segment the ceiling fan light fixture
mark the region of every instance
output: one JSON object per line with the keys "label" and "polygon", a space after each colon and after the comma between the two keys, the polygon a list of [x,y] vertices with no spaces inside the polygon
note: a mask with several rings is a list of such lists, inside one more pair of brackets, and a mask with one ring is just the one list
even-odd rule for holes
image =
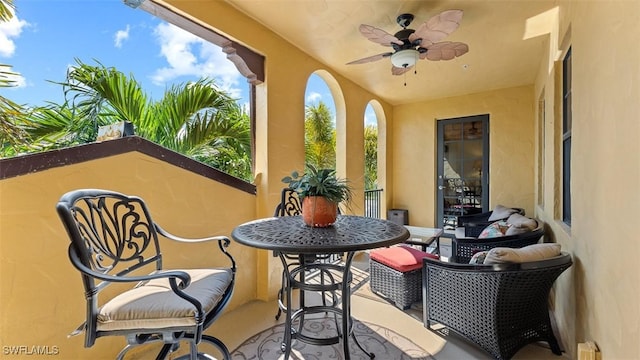
{"label": "ceiling fan light fixture", "polygon": [[394,66],[400,68],[405,68],[413,66],[419,58],[419,51],[414,49],[407,49],[398,51],[391,56],[391,61]]}

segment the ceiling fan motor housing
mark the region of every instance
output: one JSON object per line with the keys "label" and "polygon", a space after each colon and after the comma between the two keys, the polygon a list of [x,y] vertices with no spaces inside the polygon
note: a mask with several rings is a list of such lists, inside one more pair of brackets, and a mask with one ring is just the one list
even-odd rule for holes
{"label": "ceiling fan motor housing", "polygon": [[409,40],[409,35],[410,35],[416,31],[412,29],[404,29],[399,31],[394,35],[397,39],[402,41],[404,45],[400,45],[393,43],[391,44],[394,49],[394,50],[398,51],[400,50],[413,48],[417,45],[416,44],[412,44]]}

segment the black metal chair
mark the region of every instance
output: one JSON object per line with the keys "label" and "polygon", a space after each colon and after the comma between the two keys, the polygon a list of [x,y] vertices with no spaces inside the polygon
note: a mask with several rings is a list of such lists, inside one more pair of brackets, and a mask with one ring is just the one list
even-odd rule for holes
{"label": "black metal chair", "polygon": [[[85,333],[85,347],[93,346],[97,338],[105,336],[126,336],[127,344],[116,357],[121,360],[129,350],[138,345],[152,343],[164,343],[156,359],[163,359],[178,349],[180,342],[185,341],[189,344],[189,353],[180,359],[211,359],[208,355],[198,353],[197,345],[202,341],[213,345],[225,359],[230,359],[229,351],[219,339],[203,333],[219,316],[231,298],[234,286],[236,269],[235,261],[227,251],[230,241],[226,236],[219,236],[197,239],[184,239],[170,234],[153,221],[143,199],[106,190],[82,189],[65,193],[57,204],[57,210],[71,241],[68,250],[68,255],[74,267],[80,271],[86,298],[86,321],[73,334]],[[163,269],[159,238],[188,243],[212,241],[229,260],[228,266],[203,269]],[[121,291],[122,286],[109,286],[116,284],[131,284]]]}
{"label": "black metal chair", "polygon": [[[288,188],[284,188],[281,192],[281,201],[276,207],[274,214],[274,217],[289,216],[296,216],[301,215],[302,211],[301,202],[296,192],[292,189]],[[283,270],[282,274],[281,287],[278,292],[278,309],[275,317],[277,321],[281,315],[283,310],[287,309],[287,307],[284,303],[283,296],[285,291],[286,281],[286,272]],[[299,258],[296,256],[292,256],[284,254],[285,258],[289,260],[287,266],[291,269],[300,265]],[[277,255],[274,251],[274,256],[278,256]]]}
{"label": "black metal chair", "polygon": [[548,342],[553,353],[560,356],[561,350],[553,331],[549,316],[548,297],[553,284],[560,274],[572,265],[571,256],[564,252],[559,256],[539,261],[522,263],[479,265],[448,263],[427,258],[423,259],[423,305],[424,327],[444,337],[451,330],[479,346],[497,359],[508,359],[524,346],[532,342],[543,341]]}
{"label": "black metal chair", "polygon": [[289,216],[296,216],[302,214],[302,209],[301,202],[296,192],[292,189],[288,188],[284,188],[281,192],[281,199],[280,203],[276,207],[274,217]]}
{"label": "black metal chair", "polygon": [[[302,204],[298,195],[292,188],[284,188],[281,192],[281,201],[276,207],[273,217],[288,216],[298,216],[302,214]],[[335,254],[317,255],[312,257],[296,256],[282,254],[288,261],[286,266],[290,269],[300,266],[302,260],[308,263],[319,261],[320,262],[335,262],[340,260],[339,255]],[[284,304],[285,287],[287,282],[287,271],[283,270],[282,274],[281,287],[278,292],[278,310],[275,319],[279,319],[283,311],[287,310],[288,306]],[[327,281],[335,284],[335,280],[332,273],[327,270],[318,270],[322,285]],[[333,304],[337,304],[338,299],[336,294],[332,292],[331,297]],[[326,306],[326,298],[323,291],[322,301],[324,306]],[[314,274],[301,274],[307,276],[316,275]],[[301,300],[304,303],[304,294]],[[273,256],[278,256],[275,252]]]}

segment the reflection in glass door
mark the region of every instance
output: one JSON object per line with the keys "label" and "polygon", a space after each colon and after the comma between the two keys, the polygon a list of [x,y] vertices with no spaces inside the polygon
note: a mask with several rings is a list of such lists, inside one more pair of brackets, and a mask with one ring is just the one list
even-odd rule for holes
{"label": "reflection in glass door", "polygon": [[438,227],[445,229],[445,233],[452,233],[456,226],[457,217],[461,215],[479,213],[488,210],[488,162],[489,148],[488,130],[489,114],[467,117],[443,120],[437,122],[438,141],[437,154],[437,217],[436,222]]}

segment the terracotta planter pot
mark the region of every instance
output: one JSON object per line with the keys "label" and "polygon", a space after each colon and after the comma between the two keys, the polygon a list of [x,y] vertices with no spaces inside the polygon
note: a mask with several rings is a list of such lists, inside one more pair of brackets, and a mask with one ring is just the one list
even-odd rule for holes
{"label": "terracotta planter pot", "polygon": [[313,227],[327,227],[335,223],[337,216],[337,204],[329,201],[326,198],[318,196],[308,196],[304,198],[302,205],[302,217],[306,225]]}

